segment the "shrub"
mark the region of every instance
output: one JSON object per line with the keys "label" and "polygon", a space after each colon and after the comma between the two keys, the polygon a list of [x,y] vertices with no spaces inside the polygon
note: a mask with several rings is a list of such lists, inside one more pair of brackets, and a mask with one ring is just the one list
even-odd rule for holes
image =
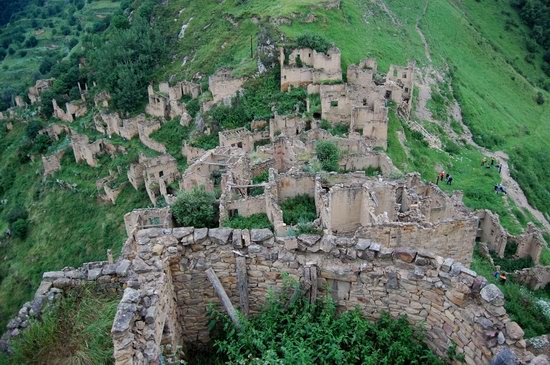
{"label": "shrub", "polygon": [[26,237],[28,230],[28,221],[25,219],[19,219],[10,225],[10,229],[14,238],[24,239]]}
{"label": "shrub", "polygon": [[242,316],[239,330],[226,315],[214,310],[209,310],[214,329],[218,323],[220,328],[213,344],[220,357],[219,363],[240,364],[337,364],[412,364],[443,365],[444,361],[433,354],[424,342],[424,332],[408,323],[406,315],[395,319],[385,312],[377,323],[371,323],[359,309],[339,314],[332,299],[328,296],[311,305],[302,297],[292,301],[292,287],[286,287],[279,293],[269,295],[266,307],[256,316],[247,318]]}
{"label": "shrub", "polygon": [[19,220],[25,220],[28,218],[28,214],[27,210],[23,207],[19,206],[16,206],[10,210],[7,214],[6,219],[9,224],[13,224],[15,222]]}
{"label": "shrub", "polygon": [[314,34],[303,34],[297,38],[296,43],[298,47],[303,48],[310,48],[316,50],[317,52],[321,52],[326,53],[330,49],[331,45],[327,40],[318,35]]}
{"label": "shrub", "polygon": [[317,216],[314,198],[309,196],[306,194],[302,194],[286,200],[281,203],[281,208],[283,212],[283,219],[284,223],[291,225],[295,225],[299,223],[310,222],[316,219]]}
{"label": "shrub", "polygon": [[543,92],[538,92],[535,100],[538,105],[543,105],[545,103],[545,99],[542,93]]}
{"label": "shrub", "polygon": [[193,140],[190,144],[194,147],[201,148],[207,150],[215,148],[219,145],[219,137],[217,133],[213,133],[209,135],[203,134],[193,139]]}
{"label": "shrub", "polygon": [[238,229],[258,229],[265,228],[274,229],[266,214],[264,213],[258,213],[247,217],[237,215],[223,222],[223,226]]}
{"label": "shrub", "polygon": [[185,191],[180,191],[177,196],[175,203],[172,206],[172,213],[177,223],[181,226],[192,226],[198,228],[202,228],[206,227],[211,228],[216,227],[218,222],[216,202],[216,197],[214,193],[205,191],[203,187]]}
{"label": "shrub", "polygon": [[199,99],[197,98],[195,99],[193,99],[188,102],[187,101],[186,107],[187,111],[192,118],[196,118],[195,117],[200,110],[200,106]]}
{"label": "shrub", "polygon": [[316,144],[316,155],[321,164],[321,167],[326,171],[338,171],[339,167],[338,162],[339,164],[340,154],[338,148],[335,144],[329,141],[321,141]]}

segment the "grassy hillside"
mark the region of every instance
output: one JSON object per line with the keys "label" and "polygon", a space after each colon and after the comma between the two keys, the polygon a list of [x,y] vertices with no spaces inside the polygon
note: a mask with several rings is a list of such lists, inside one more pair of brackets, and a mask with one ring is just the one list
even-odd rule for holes
{"label": "grassy hillside", "polygon": [[[128,149],[133,146],[132,153],[118,156],[114,161],[106,156],[101,158],[99,169],[76,164],[70,148],[62,161],[63,169],[51,177],[43,179],[41,169],[42,164],[39,155],[32,161],[22,157],[21,150],[26,138],[27,125],[20,123],[10,132],[5,132],[5,125],[0,123],[0,168],[2,196],[3,201],[0,205],[0,230],[3,234],[8,225],[8,216],[14,211],[20,209],[27,212],[27,234],[23,237],[14,239],[0,238],[0,257],[2,261],[0,268],[0,326],[4,326],[7,321],[25,301],[29,300],[41,280],[42,272],[60,269],[66,266],[78,266],[87,261],[105,260],[107,249],[112,249],[114,254],[118,255],[126,236],[123,219],[125,213],[135,208],[148,206],[150,203],[144,191],[136,191],[127,183],[115,206],[99,201],[95,181],[108,175],[108,170],[115,170],[117,165],[127,167],[131,159],[136,157],[139,150],[133,142],[123,142]],[[62,141],[50,145],[51,149],[67,147]],[[69,188],[69,184],[76,184],[75,189]]]}
{"label": "grassy hillside", "polygon": [[6,108],[11,101],[11,95],[26,95],[26,90],[37,79],[44,78],[56,62],[79,49],[83,38],[102,31],[109,25],[109,19],[120,7],[120,1],[102,0],[73,0],[69,1],[59,0],[49,0],[44,6],[38,5],[34,1],[14,16],[9,23],[0,28],[0,96],[1,100],[0,107]]}

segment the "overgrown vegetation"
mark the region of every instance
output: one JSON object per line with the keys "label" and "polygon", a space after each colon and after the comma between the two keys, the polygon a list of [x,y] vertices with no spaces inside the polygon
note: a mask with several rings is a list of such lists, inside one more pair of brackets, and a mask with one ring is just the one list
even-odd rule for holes
{"label": "overgrown vegetation", "polygon": [[394,319],[387,314],[382,315],[377,323],[370,322],[358,309],[338,314],[333,300],[328,296],[312,305],[301,297],[297,299],[290,296],[290,290],[277,294],[271,293],[264,309],[257,315],[249,319],[241,318],[240,330],[236,328],[226,315],[212,310],[211,315],[220,328],[214,341],[214,347],[219,355],[214,363],[237,364],[247,363],[256,364],[395,364],[445,364],[444,360],[437,357],[425,344],[424,330],[409,325],[405,316]]}
{"label": "overgrown vegetation", "polygon": [[232,129],[242,127],[250,128],[250,123],[255,120],[267,120],[272,117],[274,111],[280,115],[290,114],[295,112],[300,113],[305,111],[306,101],[306,91],[302,88],[296,88],[289,92],[285,93],[281,92],[279,83],[280,75],[280,70],[276,68],[257,78],[247,81],[243,87],[244,91],[243,95],[234,97],[230,106],[220,105],[214,107],[206,113],[205,118],[208,124],[216,130]]}
{"label": "overgrown vegetation", "polygon": [[223,226],[238,229],[258,229],[265,228],[274,229],[266,214],[264,213],[256,213],[258,214],[253,214],[247,217],[242,216],[238,215],[232,217],[224,222],[223,221]]}
{"label": "overgrown vegetation", "polygon": [[90,74],[102,90],[106,90],[111,93],[113,106],[119,110],[126,112],[134,112],[145,102],[147,95],[147,86],[154,72],[166,55],[168,36],[162,33],[158,23],[151,20],[151,11],[143,5],[132,18],[130,23],[123,21],[120,26],[113,29],[104,36],[96,38],[93,43],[93,50],[89,53]]}
{"label": "overgrown vegetation", "polygon": [[177,160],[181,171],[185,170],[186,164],[186,158],[182,156],[181,150],[183,141],[187,141],[190,136],[192,128],[191,126],[184,127],[180,125],[178,118],[173,119],[164,123],[159,130],[155,131],[150,137],[156,140],[166,146],[167,152]]}
{"label": "overgrown vegetation", "polygon": [[329,141],[318,141],[315,147],[316,156],[320,163],[323,170],[328,171],[338,171],[339,167],[340,153],[338,148],[333,142]]}
{"label": "overgrown vegetation", "polygon": [[495,269],[488,260],[482,257],[476,247],[471,268],[479,274],[483,276],[493,283],[499,286],[505,297],[505,308],[509,316],[521,326],[525,333],[526,338],[542,335],[550,332],[550,317],[546,315],[540,306],[540,301],[550,301],[550,294],[540,291],[535,293],[529,290],[525,287],[514,282],[509,278],[505,285],[493,275]]}
{"label": "overgrown vegetation", "polygon": [[283,212],[283,220],[285,224],[290,225],[296,225],[299,223],[311,222],[317,218],[315,203],[314,198],[306,194],[301,194],[291,198],[287,199],[283,201],[280,205]]}
{"label": "overgrown vegetation", "polygon": [[0,363],[17,365],[22,364],[32,365],[47,364],[108,364],[112,362],[113,349],[110,331],[120,298],[116,293],[99,291],[91,286],[72,290],[67,296],[57,300],[45,310],[40,320],[31,320],[28,328],[12,342],[13,354],[7,359],[0,358]]}
{"label": "overgrown vegetation", "polygon": [[183,190],[178,193],[176,200],[171,206],[173,215],[176,221],[181,226],[188,227],[205,228],[203,227],[213,228],[218,225],[218,214],[217,199],[215,193],[207,191],[201,187],[190,190]]}

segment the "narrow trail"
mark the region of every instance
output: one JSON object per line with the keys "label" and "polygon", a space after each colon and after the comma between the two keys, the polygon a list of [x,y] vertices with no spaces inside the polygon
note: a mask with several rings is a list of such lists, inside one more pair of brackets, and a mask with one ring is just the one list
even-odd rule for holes
{"label": "narrow trail", "polygon": [[425,37],[422,31],[419,26],[420,20],[425,16],[429,4],[429,0],[426,0],[424,6],[423,12],[421,17],[418,18],[415,26],[416,30],[420,37],[424,46],[424,53],[430,64],[432,64],[432,61],[430,49]]}
{"label": "narrow trail", "polygon": [[450,108],[450,116],[459,123],[462,128],[463,132],[459,137],[446,123],[434,120],[431,112],[427,107],[427,103],[431,98],[431,86],[443,80],[440,73],[433,69],[432,65],[432,58],[428,42],[419,25],[421,20],[426,14],[429,4],[429,0],[425,0],[423,13],[417,20],[415,27],[417,32],[423,43],[425,56],[429,62],[429,66],[419,70],[417,87],[419,91],[418,102],[415,112],[418,119],[427,121],[441,125],[449,136],[453,139],[457,140],[459,138],[477,149],[489,158],[495,158],[502,166],[501,175],[502,183],[507,190],[508,195],[520,209],[524,209],[528,211],[550,232],[550,223],[546,218],[542,212],[530,205],[525,194],[519,185],[510,174],[509,163],[509,156],[503,151],[492,152],[474,142],[471,130],[463,123],[461,108],[455,99]]}

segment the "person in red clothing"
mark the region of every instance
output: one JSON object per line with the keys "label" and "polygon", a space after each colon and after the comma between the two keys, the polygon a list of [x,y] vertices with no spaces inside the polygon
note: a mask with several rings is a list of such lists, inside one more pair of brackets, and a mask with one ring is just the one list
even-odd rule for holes
{"label": "person in red clothing", "polygon": [[439,182],[439,181],[443,181],[443,180],[445,176],[445,172],[443,171],[441,171],[438,176],[436,182],[437,186]]}

